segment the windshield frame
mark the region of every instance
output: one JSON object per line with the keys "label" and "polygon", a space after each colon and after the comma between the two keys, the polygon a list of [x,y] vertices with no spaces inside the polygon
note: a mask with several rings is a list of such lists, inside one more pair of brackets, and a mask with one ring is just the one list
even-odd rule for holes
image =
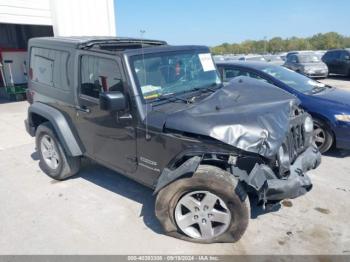
{"label": "windshield frame", "polygon": [[[137,92],[135,92],[139,97],[143,105],[157,103],[164,103],[164,99],[145,99],[143,94],[141,88],[137,74],[133,64],[139,57],[144,55],[145,57],[150,56],[156,56],[156,54],[160,54],[160,55],[164,54],[179,53],[185,53],[184,54],[192,52],[194,53],[203,54],[210,53],[215,69],[217,75],[217,79],[220,81],[220,85],[222,85],[222,81],[216,64],[208,47],[202,46],[162,46],[158,47],[149,47],[141,49],[131,50],[130,52],[126,52],[127,57],[127,61],[130,73]],[[164,95],[169,98],[178,96],[183,95],[187,93],[190,94],[196,92],[201,92],[201,90],[194,89],[188,90],[181,92],[170,94]],[[201,88],[204,90],[208,88],[216,88],[209,86]]]}

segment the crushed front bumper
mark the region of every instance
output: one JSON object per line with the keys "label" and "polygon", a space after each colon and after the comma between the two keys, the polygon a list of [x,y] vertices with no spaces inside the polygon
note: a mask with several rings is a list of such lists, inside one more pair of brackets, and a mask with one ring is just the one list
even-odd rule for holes
{"label": "crushed front bumper", "polygon": [[269,201],[277,201],[289,198],[291,199],[303,195],[312,189],[312,184],[310,179],[305,172],[318,167],[321,162],[321,155],[316,146],[311,146],[300,155],[299,155],[293,164],[290,168],[290,175],[285,178],[278,178],[269,166],[257,163],[249,175],[245,172],[241,172],[240,180],[244,182],[251,187],[255,189],[258,195],[259,199],[265,203]]}

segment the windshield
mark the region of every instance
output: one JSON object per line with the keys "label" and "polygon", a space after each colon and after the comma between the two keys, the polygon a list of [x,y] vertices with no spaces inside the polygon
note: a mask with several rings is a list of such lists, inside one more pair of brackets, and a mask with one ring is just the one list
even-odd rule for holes
{"label": "windshield", "polygon": [[318,55],[314,54],[310,55],[311,54],[307,55],[300,55],[298,56],[300,63],[315,63],[320,62],[320,57]]}
{"label": "windshield", "polygon": [[210,53],[199,52],[199,50],[189,50],[187,51],[154,53],[150,54],[140,55],[133,57],[131,62],[131,66],[143,97],[147,101],[155,100],[165,96],[170,96],[185,92],[187,92],[216,86],[221,84],[221,81],[217,72]]}
{"label": "windshield", "polygon": [[268,74],[284,83],[290,87],[300,92],[305,93],[311,93],[317,91],[317,92],[325,89],[326,87],[327,86],[319,82],[313,80],[307,77],[293,71],[284,67],[274,66],[270,66],[262,69],[262,71]]}

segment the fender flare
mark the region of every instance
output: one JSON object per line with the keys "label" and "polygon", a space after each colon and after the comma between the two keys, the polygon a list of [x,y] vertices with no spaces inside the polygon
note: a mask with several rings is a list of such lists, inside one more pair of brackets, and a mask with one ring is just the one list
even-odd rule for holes
{"label": "fender flare", "polygon": [[72,156],[82,156],[83,152],[78,142],[69,125],[67,120],[61,112],[55,108],[42,103],[34,103],[29,107],[28,112],[28,122],[29,126],[33,127],[34,125],[32,118],[33,113],[37,114],[47,119],[53,126],[54,130],[67,153]]}
{"label": "fender flare", "polygon": [[176,169],[175,170],[171,170],[167,168],[164,168],[159,178],[158,179],[156,187],[154,191],[153,195],[157,194],[160,190],[171,183],[179,178],[184,176],[188,174],[192,174],[196,171],[202,160],[202,158],[198,156],[193,156],[193,157],[184,162],[183,164]]}

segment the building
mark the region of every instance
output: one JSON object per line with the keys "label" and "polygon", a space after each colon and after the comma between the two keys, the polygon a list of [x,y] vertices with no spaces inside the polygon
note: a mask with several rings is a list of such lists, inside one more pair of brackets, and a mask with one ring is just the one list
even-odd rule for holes
{"label": "building", "polygon": [[29,38],[44,36],[79,36],[83,35],[106,36],[116,36],[116,20],[115,15],[114,0],[10,0],[0,0],[0,84],[0,91],[4,86],[11,87],[14,85],[25,85],[26,81],[26,75],[27,43]]}

